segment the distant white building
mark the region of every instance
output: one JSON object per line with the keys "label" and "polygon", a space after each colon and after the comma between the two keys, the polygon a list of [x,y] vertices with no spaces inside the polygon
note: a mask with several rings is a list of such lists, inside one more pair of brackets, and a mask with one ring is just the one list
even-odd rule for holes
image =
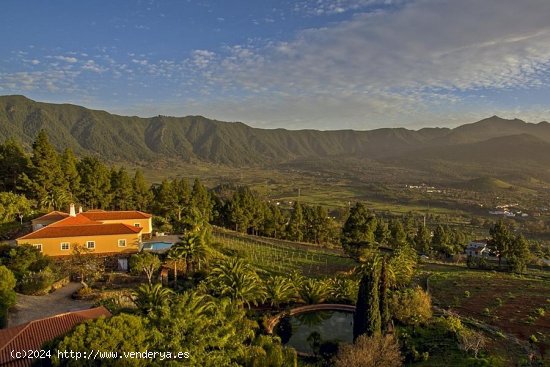
{"label": "distant white building", "polygon": [[490,256],[489,255],[489,250],[486,243],[480,242],[470,242],[466,248],[465,252],[467,256],[484,257]]}

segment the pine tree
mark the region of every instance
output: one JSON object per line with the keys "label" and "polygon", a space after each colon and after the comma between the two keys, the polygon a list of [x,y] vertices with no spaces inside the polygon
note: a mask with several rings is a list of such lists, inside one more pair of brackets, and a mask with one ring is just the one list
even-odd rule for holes
{"label": "pine tree", "polygon": [[68,192],[68,186],[61,169],[60,158],[54,147],[50,143],[48,137],[45,131],[41,129],[32,147],[32,155],[31,159],[32,163],[31,180],[35,198],[41,203],[45,202],[49,195],[53,196],[57,195],[61,192]]}
{"label": "pine tree", "polygon": [[304,219],[303,210],[301,205],[297,200],[293,206],[293,210],[292,210],[287,228],[287,234],[290,240],[297,241],[302,241],[304,234]]}
{"label": "pine tree", "polygon": [[360,251],[365,249],[369,250],[376,247],[374,234],[377,226],[377,220],[375,216],[369,213],[366,207],[363,203],[358,202],[355,206],[351,208],[350,213],[342,229],[341,243],[345,251],[354,256],[358,256]]}
{"label": "pine tree", "polygon": [[90,208],[107,208],[110,202],[110,198],[109,194],[110,190],[110,173],[107,167],[96,157],[87,156],[77,163],[77,169],[81,178],[81,186],[87,188],[80,193],[79,201],[83,203]]}
{"label": "pine tree", "polygon": [[416,234],[414,238],[414,243],[417,251],[423,254],[429,254],[430,252],[431,234],[428,228],[421,224],[418,226]]}
{"label": "pine tree", "polygon": [[133,191],[132,182],[129,176],[124,167],[120,167],[119,170],[112,169],[110,174],[111,194],[112,198],[110,204],[113,209],[118,210],[126,210],[134,208],[133,197]]}
{"label": "pine tree", "polygon": [[19,142],[13,139],[7,139],[4,144],[0,144],[0,191],[8,191],[16,193],[19,193],[23,191],[22,182],[22,176],[28,176],[30,172],[31,161],[27,156]]}
{"label": "pine tree", "polygon": [[77,161],[75,156],[73,152],[70,148],[66,148],[61,157],[61,166],[64,176],[64,178],[67,183],[68,189],[69,197],[73,202],[80,195],[81,189],[81,181],[80,176],[77,169]]}
{"label": "pine tree", "polygon": [[390,228],[391,236],[391,244],[394,248],[398,247],[407,243],[407,235],[403,226],[400,220],[399,219],[395,219],[390,222],[389,230]]}
{"label": "pine tree", "polygon": [[152,193],[147,184],[143,175],[142,171],[138,169],[135,173],[134,177],[132,181],[133,197],[133,202],[136,210],[145,211],[149,210],[151,204],[152,198]]}

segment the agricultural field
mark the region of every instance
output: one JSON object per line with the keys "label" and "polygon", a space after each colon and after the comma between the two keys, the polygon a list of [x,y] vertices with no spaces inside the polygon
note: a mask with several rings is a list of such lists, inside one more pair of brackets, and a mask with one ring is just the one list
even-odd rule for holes
{"label": "agricultural field", "polygon": [[355,266],[355,262],[342,254],[339,250],[322,248],[322,247],[285,241],[236,234],[228,231],[226,232],[216,231],[213,236],[213,244],[223,253],[240,256],[248,261],[261,271],[272,274],[287,274],[293,271],[297,271],[306,276],[317,277],[334,275],[339,272],[349,272]]}
{"label": "agricultural field", "polygon": [[[550,274],[542,272],[532,272],[528,275],[520,276],[505,273],[469,270],[465,268],[436,266],[429,265],[425,268],[430,268],[429,289],[434,303],[437,307],[458,313],[461,317],[481,322],[512,339],[517,338],[522,345],[532,348],[539,353],[545,353],[545,357],[548,361],[550,357],[547,350],[550,345]],[[493,348],[505,350],[506,346],[501,342],[495,341],[491,343]]]}

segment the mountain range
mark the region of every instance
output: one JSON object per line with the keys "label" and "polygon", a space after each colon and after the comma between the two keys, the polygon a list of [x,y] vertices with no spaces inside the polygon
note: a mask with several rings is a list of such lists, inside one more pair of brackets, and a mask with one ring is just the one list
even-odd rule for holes
{"label": "mountain range", "polygon": [[324,131],[312,130],[261,129],[238,122],[217,121],[200,116],[173,117],[161,116],[146,118],[121,116],[74,105],[35,102],[23,96],[0,96],[0,142],[12,136],[29,148],[39,130],[46,129],[54,146],[61,150],[68,146],[78,154],[96,154],[111,162],[128,162],[146,164],[162,161],[180,161],[190,163],[208,162],[236,167],[254,166],[271,167],[289,164],[307,166],[309,162],[334,162],[350,160],[415,170],[445,175],[464,174],[460,177],[478,177],[486,171],[495,176],[510,174],[519,169],[530,174],[547,174],[550,166],[550,122],[528,123],[518,119],[508,120],[495,116],[454,128],[425,128],[418,130],[399,128],[385,128],[365,131],[345,130]]}

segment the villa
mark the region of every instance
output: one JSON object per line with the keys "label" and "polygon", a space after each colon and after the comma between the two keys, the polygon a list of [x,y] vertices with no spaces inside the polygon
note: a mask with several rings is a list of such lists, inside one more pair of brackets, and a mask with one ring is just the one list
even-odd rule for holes
{"label": "villa", "polygon": [[56,257],[71,255],[72,251],[76,245],[83,246],[95,254],[106,256],[126,254],[119,259],[119,269],[123,270],[127,268],[127,256],[139,251],[142,239],[149,238],[152,233],[152,215],[138,211],[113,211],[93,210],[82,212],[81,207],[76,214],[75,206],[71,204],[69,214],[57,211],[51,212],[32,221],[33,232],[16,239],[17,245],[28,244],[33,245],[46,255]]}

